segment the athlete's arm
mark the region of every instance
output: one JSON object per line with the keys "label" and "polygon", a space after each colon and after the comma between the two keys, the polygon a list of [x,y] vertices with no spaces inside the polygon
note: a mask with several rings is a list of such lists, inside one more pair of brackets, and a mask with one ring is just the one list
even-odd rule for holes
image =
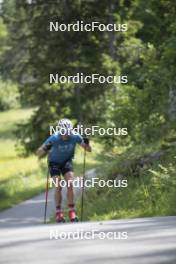
{"label": "athlete's arm", "polygon": [[91,152],[92,150],[91,146],[84,143],[83,144],[82,142],[81,147],[85,149],[86,151]]}
{"label": "athlete's arm", "polygon": [[90,145],[89,139],[87,138],[83,138],[83,143],[80,144],[82,148],[84,148],[86,151],[91,152],[92,150],[92,149]]}
{"label": "athlete's arm", "polygon": [[44,157],[48,152],[51,148],[52,147],[52,143],[50,141],[49,143],[41,145],[37,150],[36,153],[36,155],[40,158]]}
{"label": "athlete's arm", "polygon": [[47,152],[44,150],[44,145],[41,146],[37,149],[36,154],[38,157],[39,158],[41,158],[45,156]]}

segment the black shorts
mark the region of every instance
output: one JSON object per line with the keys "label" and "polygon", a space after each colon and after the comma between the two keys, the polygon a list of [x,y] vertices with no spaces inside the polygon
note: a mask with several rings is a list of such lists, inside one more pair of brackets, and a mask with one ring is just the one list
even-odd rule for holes
{"label": "black shorts", "polygon": [[73,169],[72,161],[70,160],[62,164],[57,163],[53,162],[49,162],[49,170],[51,177],[56,176],[60,176],[62,173],[63,177],[66,173],[71,171],[72,173]]}

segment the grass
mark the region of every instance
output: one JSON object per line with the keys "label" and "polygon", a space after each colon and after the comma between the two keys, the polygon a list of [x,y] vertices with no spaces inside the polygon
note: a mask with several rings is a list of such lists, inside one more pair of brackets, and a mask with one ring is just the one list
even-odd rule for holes
{"label": "grass", "polygon": [[[0,157],[0,210],[8,208],[45,190],[45,186],[46,172],[47,171],[45,159],[39,162],[36,156],[32,155],[28,157],[20,157],[16,151],[15,146],[17,139],[13,132],[15,129],[17,123],[25,121],[30,117],[33,111],[32,109],[20,109],[16,110],[12,110],[0,113],[0,150],[1,148]],[[92,143],[94,151],[92,154],[88,153],[87,154],[86,170],[96,167],[102,162],[96,158],[100,156],[101,151],[100,144]],[[75,174],[78,175],[82,174],[83,158],[83,150],[78,147],[76,153],[74,163],[75,170]]]}
{"label": "grass", "polygon": [[[101,179],[112,179],[116,175],[123,174],[124,179],[127,179],[129,185],[125,188],[102,188],[98,187],[86,190],[85,201],[84,220],[91,220],[95,221],[102,220],[107,220],[125,218],[131,218],[151,216],[157,216],[176,215],[176,209],[175,205],[176,201],[176,161],[175,150],[172,148],[168,149],[165,155],[160,160],[156,161],[151,165],[145,166],[140,170],[139,174],[135,176],[127,165],[128,164],[137,158],[141,157],[145,154],[154,151],[159,150],[159,143],[152,145],[135,146],[130,150],[123,151],[125,152],[120,155],[114,154],[113,158],[105,160],[97,175]],[[77,211],[80,216],[81,205],[77,204]]]}
{"label": "grass", "polygon": [[15,148],[16,140],[14,133],[13,133],[16,127],[16,123],[22,122],[30,117],[32,113],[32,109],[18,109],[2,112],[0,114],[0,150],[1,148],[0,161],[1,164],[0,169],[0,197],[1,201],[0,206],[0,210],[10,207],[30,197],[39,192],[43,190],[42,183],[43,185],[42,174],[42,168],[39,164],[35,156],[31,156],[26,158],[20,157],[18,155]]}

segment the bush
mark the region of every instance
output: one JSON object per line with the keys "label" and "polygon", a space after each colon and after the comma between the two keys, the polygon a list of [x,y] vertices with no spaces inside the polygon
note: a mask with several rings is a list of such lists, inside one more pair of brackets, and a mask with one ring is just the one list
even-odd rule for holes
{"label": "bush", "polygon": [[10,81],[4,81],[0,80],[0,111],[3,111],[11,109],[18,108],[20,104],[19,101],[19,93],[17,85],[13,83]]}

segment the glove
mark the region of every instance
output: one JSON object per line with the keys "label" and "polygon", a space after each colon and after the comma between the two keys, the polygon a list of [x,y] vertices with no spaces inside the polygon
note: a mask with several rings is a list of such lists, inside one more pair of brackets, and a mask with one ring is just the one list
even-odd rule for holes
{"label": "glove", "polygon": [[83,137],[83,140],[86,145],[89,145],[89,138],[85,137]]}
{"label": "glove", "polygon": [[49,151],[51,149],[52,145],[52,143],[50,142],[46,144],[45,144],[44,148],[43,146],[44,151]]}

